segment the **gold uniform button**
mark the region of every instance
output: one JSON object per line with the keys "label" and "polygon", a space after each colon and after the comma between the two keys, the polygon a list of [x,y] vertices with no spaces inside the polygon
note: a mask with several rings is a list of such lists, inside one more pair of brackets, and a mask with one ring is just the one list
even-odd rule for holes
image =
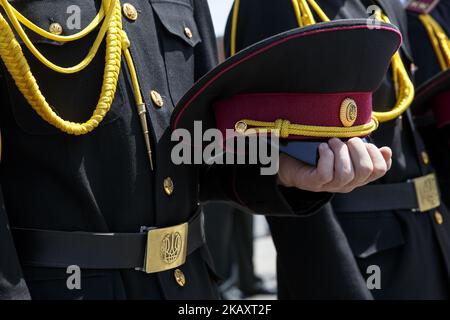
{"label": "gold uniform button", "polygon": [[184,32],[187,38],[190,39],[193,37],[193,34],[190,28],[186,27],[184,28]]}
{"label": "gold uniform button", "polygon": [[160,108],[163,107],[164,103],[164,101],[161,95],[156,91],[153,90],[150,92],[151,98],[156,107]]}
{"label": "gold uniform button", "polygon": [[434,215],[436,222],[438,225],[442,225],[444,221],[443,218],[442,214],[438,211],[436,211]]}
{"label": "gold uniform button", "polygon": [[184,273],[179,269],[175,269],[174,274],[175,279],[177,283],[180,287],[184,287],[186,283],[186,279]]}
{"label": "gold uniform button", "polygon": [[55,22],[50,24],[49,29],[50,32],[55,35],[61,35],[63,33],[63,29],[61,25],[61,24]]}
{"label": "gold uniform button", "polygon": [[128,3],[124,3],[123,6],[123,12],[126,17],[127,18],[132,21],[136,21],[138,16],[138,13],[136,9],[132,4]]}
{"label": "gold uniform button", "polygon": [[163,184],[164,190],[167,195],[171,195],[172,194],[174,190],[174,186],[173,181],[170,177],[168,177],[164,179]]}
{"label": "gold uniform button", "polygon": [[423,151],[421,154],[422,160],[425,165],[428,165],[430,162],[429,156],[427,152]]}

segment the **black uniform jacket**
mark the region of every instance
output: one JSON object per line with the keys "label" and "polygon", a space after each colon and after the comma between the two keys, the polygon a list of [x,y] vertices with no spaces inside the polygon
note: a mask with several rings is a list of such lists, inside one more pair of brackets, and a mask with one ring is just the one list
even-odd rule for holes
{"label": "black uniform jacket", "polygon": [[[448,295],[450,269],[450,216],[442,205],[439,209],[445,220],[441,226],[435,220],[435,211],[420,213],[409,211],[387,211],[346,213],[338,212],[331,207],[326,207],[313,217],[295,219],[270,217],[269,221],[278,255],[279,298],[300,299],[369,299],[373,297],[382,299],[409,298],[442,298]],[[393,168],[377,184],[402,182],[432,172],[432,167],[423,163],[421,155],[425,150],[408,110],[401,118],[382,124],[372,136],[373,142],[379,146],[389,146],[393,151]],[[251,0],[242,0],[237,28],[237,49],[242,48],[271,35],[298,27],[291,1]],[[411,53],[407,36],[407,25],[406,14],[399,1],[351,1],[345,0],[318,1],[319,4],[330,19],[349,18],[366,18],[376,13],[368,7],[377,4],[390,18],[391,22],[399,26],[405,38],[401,53],[408,71],[411,63]],[[395,102],[394,84],[389,73],[374,97],[374,107],[376,111],[384,111],[393,106]],[[381,290],[368,291],[365,280],[373,273],[367,271],[371,265],[379,266],[381,271]],[[285,245],[290,242],[296,242],[299,249],[294,251]],[[228,38],[230,34],[229,23]]]}
{"label": "black uniform jacket", "polygon": [[[153,148],[154,171],[150,170],[141,128],[135,107],[129,73],[124,63],[120,74],[117,91],[111,109],[99,127],[91,133],[83,136],[72,136],[59,131],[42,120],[24,99],[2,65],[0,92],[1,96],[0,123],[3,141],[3,156],[0,168],[2,195],[0,215],[0,298],[73,299],[152,299],[217,298],[212,268],[205,248],[195,251],[181,268],[186,278],[186,286],[178,287],[173,270],[150,275],[134,270],[81,270],[81,290],[68,290],[66,269],[39,268],[22,265],[9,229],[15,227],[67,231],[116,232],[139,232],[141,226],[165,227],[187,222],[198,210],[200,201],[215,199],[234,201],[242,207],[265,214],[309,214],[330,199],[329,194],[314,194],[277,187],[275,176],[259,176],[259,168],[246,166],[211,167],[173,164],[170,157],[173,144],[170,139],[169,119],[175,104],[196,80],[216,64],[216,41],[206,0],[129,0],[139,13],[136,21],[123,18],[124,28],[131,42],[131,50],[149,116]],[[102,82],[105,49],[103,45],[94,61],[83,71],[74,75],[62,75],[45,68],[24,48],[25,54],[41,89],[49,102],[63,119],[82,122],[89,118],[97,102]],[[65,35],[73,34],[80,30],[69,28],[66,22],[70,16],[67,12],[68,6],[75,5],[81,9],[81,28],[86,27],[97,14],[101,1],[91,0],[17,0],[11,2],[22,14],[42,28],[48,30],[50,23],[61,23]],[[93,42],[96,32],[78,41],[63,44],[34,36],[29,32],[31,39],[50,60],[63,66],[75,65],[85,56]],[[151,89],[157,91],[163,98],[164,106],[158,109],[151,101]],[[169,196],[164,191],[163,182],[168,176],[173,180],[174,192]],[[185,28],[191,29],[192,37],[186,35]]]}

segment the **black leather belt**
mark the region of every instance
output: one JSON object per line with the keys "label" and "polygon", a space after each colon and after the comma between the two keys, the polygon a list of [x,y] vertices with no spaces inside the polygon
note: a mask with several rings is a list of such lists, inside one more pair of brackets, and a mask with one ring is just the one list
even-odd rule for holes
{"label": "black leather belt", "polygon": [[71,265],[76,265],[83,269],[138,269],[148,273],[159,272],[177,267],[184,264],[187,256],[205,244],[203,220],[203,213],[198,213],[187,223],[165,228],[143,228],[143,232],[137,233],[103,233],[54,231],[18,228],[12,228],[17,250],[22,264],[30,266],[57,268],[66,268]]}
{"label": "black leather belt", "polygon": [[385,184],[369,185],[356,189],[348,194],[339,194],[334,197],[332,201],[332,205],[336,212],[345,212],[349,213],[382,211],[399,210],[408,210],[424,212],[436,208],[440,205],[440,197],[436,179],[434,174],[429,175],[414,179],[401,183]]}

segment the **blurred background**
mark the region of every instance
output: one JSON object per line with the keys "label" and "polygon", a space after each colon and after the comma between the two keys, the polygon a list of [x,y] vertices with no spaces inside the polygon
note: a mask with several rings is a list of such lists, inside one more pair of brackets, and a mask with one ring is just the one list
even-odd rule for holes
{"label": "blurred background", "polygon": [[223,36],[228,15],[233,4],[233,0],[208,0],[210,8],[216,34],[219,37]]}
{"label": "blurred background", "polygon": [[233,4],[233,0],[208,0],[214,25],[214,27],[217,39],[217,43],[219,50],[219,61],[223,61],[224,57],[223,44],[223,37],[224,33],[229,12],[230,12]]}
{"label": "blurred background", "polygon": [[[208,245],[211,251],[218,275],[222,280],[220,289],[223,299],[276,299],[276,253],[265,218],[244,213],[230,207],[224,203],[213,203],[205,206],[206,234]],[[228,16],[234,0],[208,0],[216,34],[220,57],[223,61],[223,37]]]}

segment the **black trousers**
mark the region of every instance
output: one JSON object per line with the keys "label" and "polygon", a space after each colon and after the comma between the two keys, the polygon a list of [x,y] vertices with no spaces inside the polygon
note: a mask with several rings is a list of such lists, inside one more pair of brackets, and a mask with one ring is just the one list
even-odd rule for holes
{"label": "black trousers", "polygon": [[243,291],[251,291],[256,283],[261,280],[254,274],[253,255],[253,217],[224,203],[210,203],[204,206],[206,237],[216,269],[217,274],[223,279],[227,279],[231,276],[233,265],[237,266],[238,284],[239,288]]}
{"label": "black trousers", "polygon": [[[341,213],[336,215],[329,204],[317,214],[306,218],[283,218],[269,217],[268,219],[278,254],[278,282],[280,299],[384,299],[449,299],[449,278],[444,259],[440,251],[433,227],[433,212],[425,213],[401,212]],[[369,290],[367,282],[371,283],[372,266],[379,267],[381,287]],[[446,222],[450,217],[446,210],[440,210]]]}

